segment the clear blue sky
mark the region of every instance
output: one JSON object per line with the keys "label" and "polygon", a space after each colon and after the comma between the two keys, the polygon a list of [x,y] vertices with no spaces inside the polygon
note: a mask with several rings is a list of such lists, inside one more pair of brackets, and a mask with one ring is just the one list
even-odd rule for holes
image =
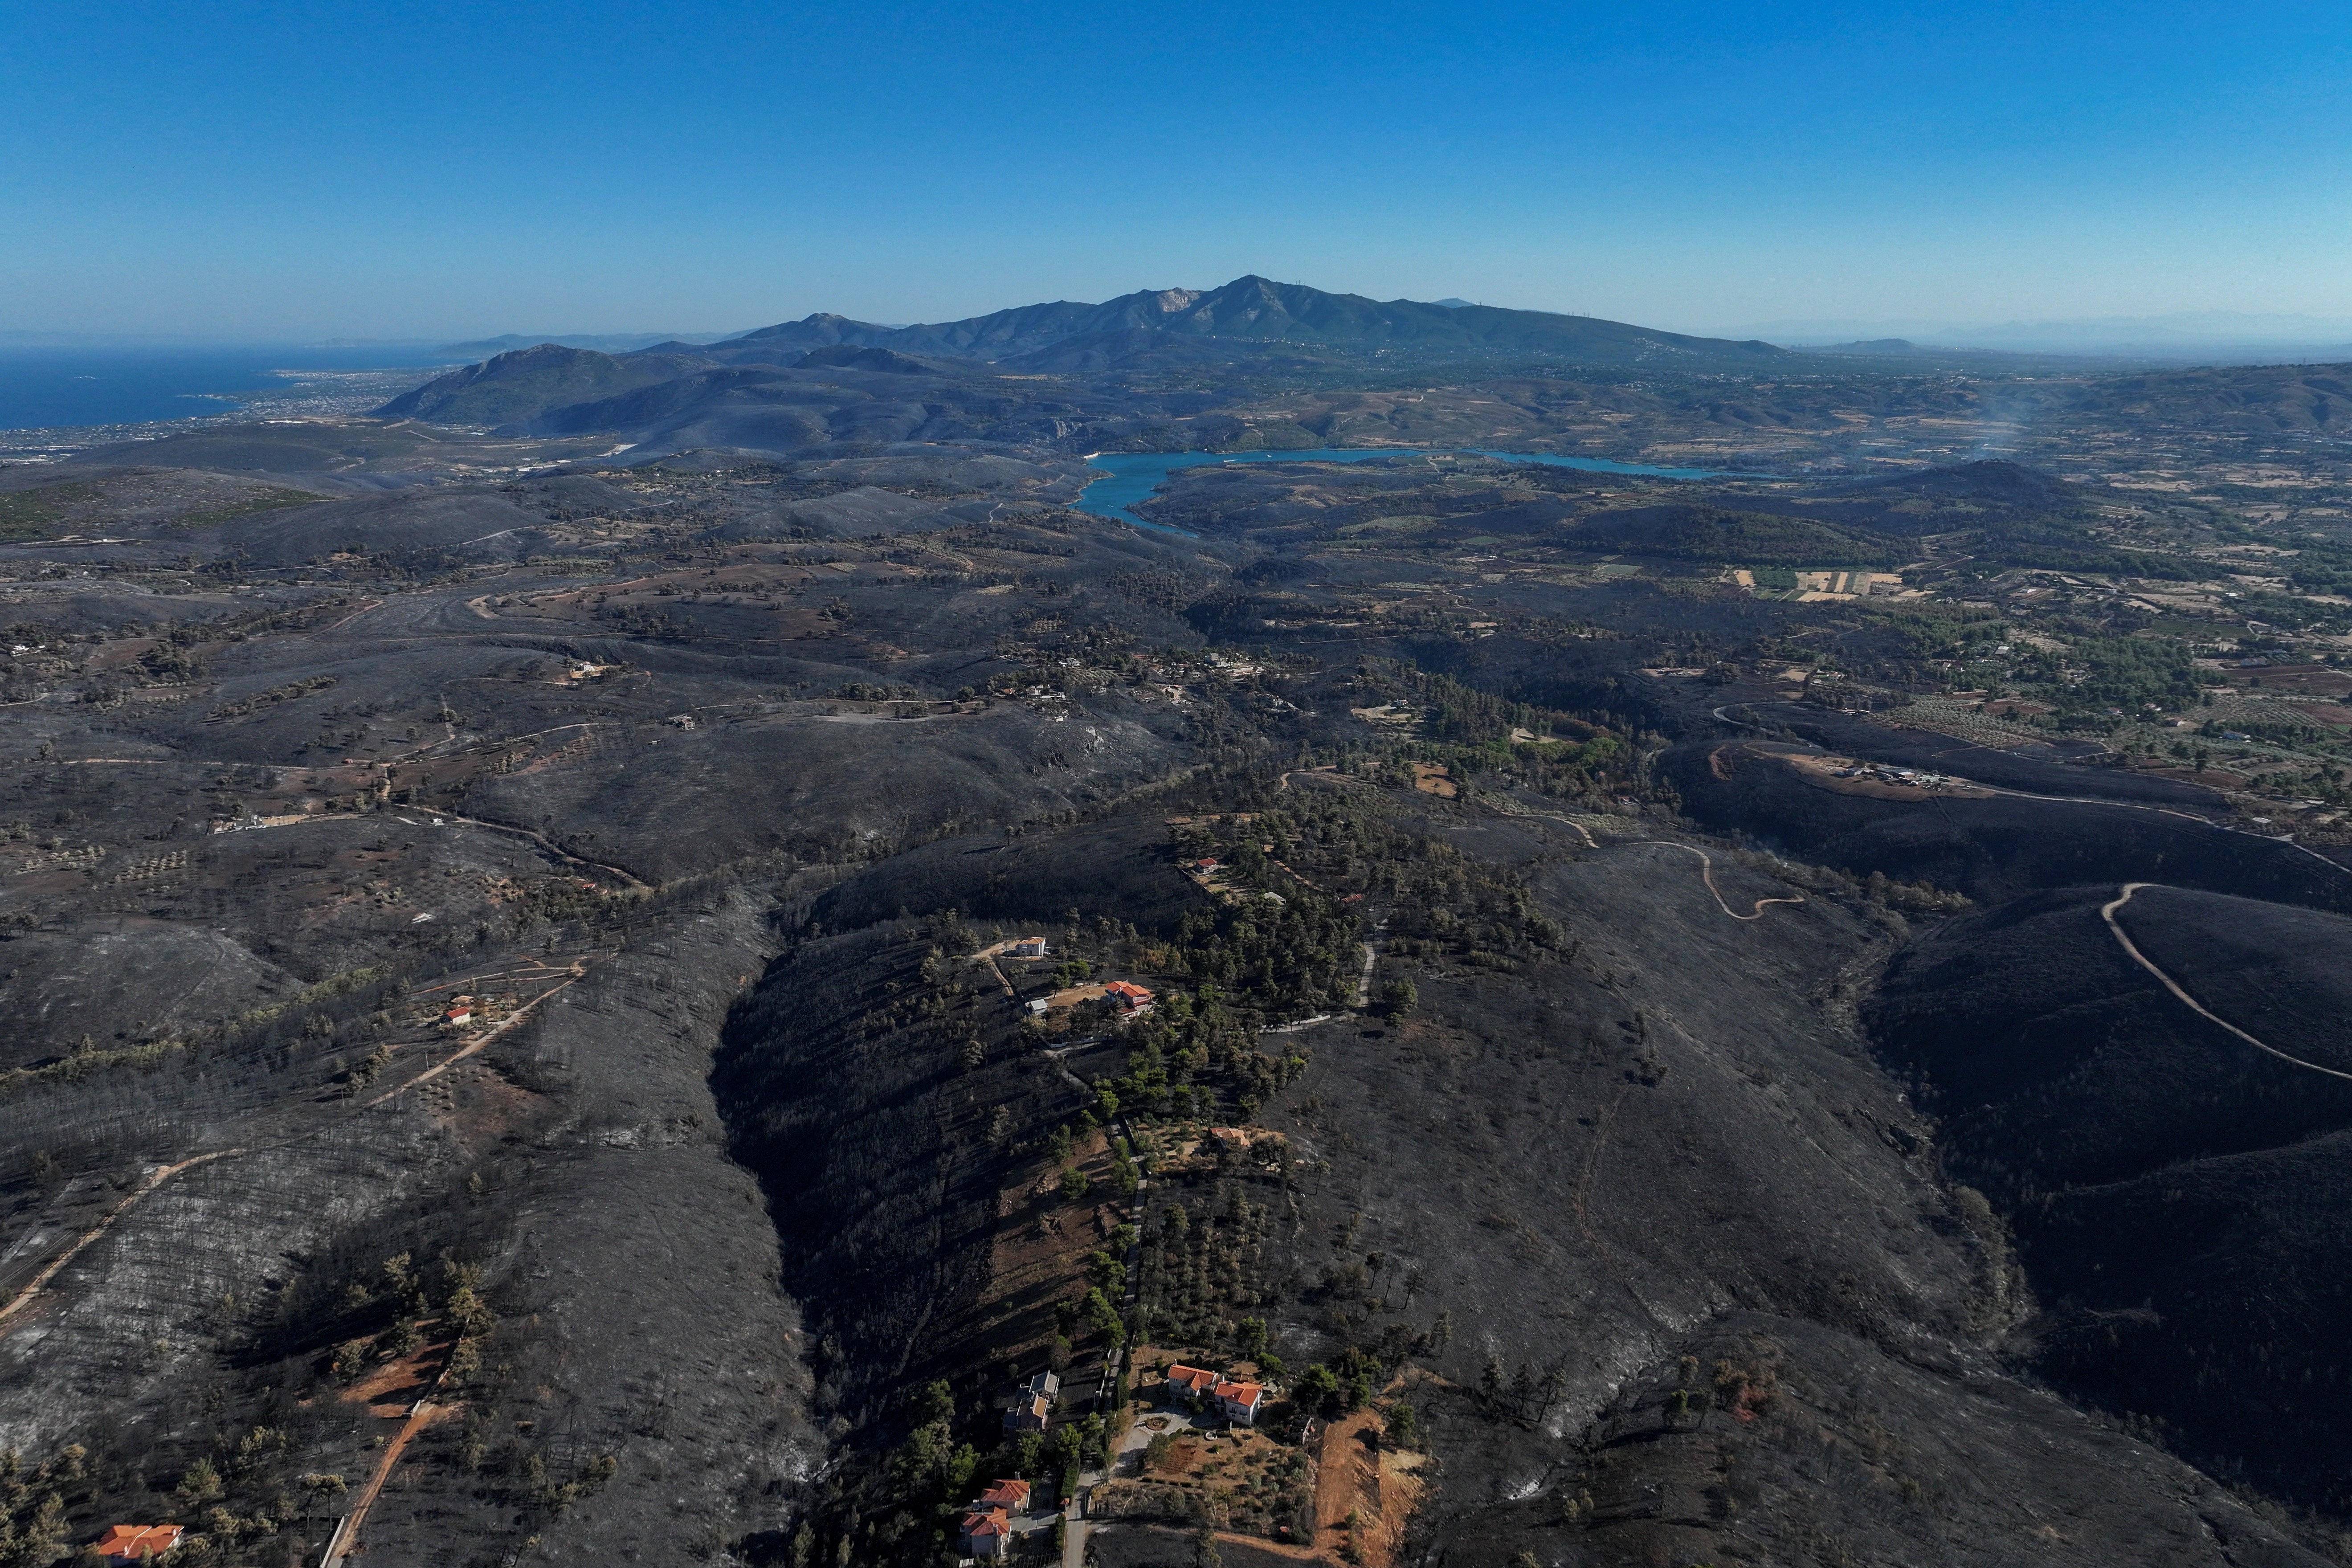
{"label": "clear blue sky", "polygon": [[2352,315],[2352,6],[2333,3],[1438,5],[700,4],[11,0],[0,12],[0,330],[187,333],[242,339],[745,328],[824,309],[882,321],[941,320],[1018,302],[1218,282],[1246,271],[1381,297],[1448,295],[1696,329],[1799,318],[2002,320],[2219,310]]}

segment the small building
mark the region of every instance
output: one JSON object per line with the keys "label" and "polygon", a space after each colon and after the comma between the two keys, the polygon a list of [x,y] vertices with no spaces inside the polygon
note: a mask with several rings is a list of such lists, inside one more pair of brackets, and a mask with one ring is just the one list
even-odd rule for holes
{"label": "small building", "polygon": [[92,1550],[114,1564],[134,1564],[163,1556],[178,1546],[185,1527],[178,1525],[116,1525],[111,1526],[93,1543]]}
{"label": "small building", "polygon": [[1153,994],[1148,989],[1129,982],[1118,981],[1110,983],[1104,987],[1105,996],[1123,1011],[1132,1016],[1139,1016],[1150,1009],[1153,1000]]}
{"label": "small building", "polygon": [[1003,1558],[1009,1554],[1012,1527],[1005,1510],[1000,1508],[968,1512],[962,1520],[959,1539],[960,1552],[966,1556],[980,1559]]}
{"label": "small building", "polygon": [[1218,1373],[1210,1370],[1173,1363],[1166,1372],[1167,1394],[1170,1398],[1197,1408],[1223,1380]]}
{"label": "small building", "polygon": [[1016,1390],[1004,1418],[1004,1429],[1014,1432],[1045,1431],[1049,1425],[1061,1384],[1060,1376],[1049,1369],[1034,1374]]}
{"label": "small building", "polygon": [[1254,1426],[1265,1396],[1264,1385],[1254,1383],[1219,1382],[1214,1390],[1214,1396],[1222,1412],[1229,1421],[1241,1426]]}
{"label": "small building", "polygon": [[468,995],[460,995],[454,998],[444,1014],[444,1023],[451,1026],[462,1026],[470,1022],[473,1016],[473,998]]}
{"label": "small building", "polygon": [[1050,1002],[1045,999],[1032,999],[1025,1004],[1028,1013],[1033,1016],[1043,1016],[1050,1011]]}
{"label": "small building", "polygon": [[975,1500],[972,1506],[975,1510],[1000,1509],[1013,1514],[1026,1513],[1033,1490],[1030,1484],[1020,1479],[996,1479]]}
{"label": "small building", "polygon": [[1040,960],[1047,956],[1047,940],[1041,936],[1019,940],[1013,942],[1006,950],[1008,956],[1017,959]]}

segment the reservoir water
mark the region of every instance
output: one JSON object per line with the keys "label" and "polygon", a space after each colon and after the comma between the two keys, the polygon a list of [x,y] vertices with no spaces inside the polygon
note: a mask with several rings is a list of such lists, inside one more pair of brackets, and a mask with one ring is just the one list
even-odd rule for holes
{"label": "reservoir water", "polygon": [[1192,451],[1175,453],[1097,453],[1087,457],[1088,467],[1100,470],[1102,477],[1090,480],[1075,504],[1076,510],[1143,528],[1181,534],[1185,531],[1149,521],[1129,510],[1158,489],[1174,469],[1221,463],[1324,461],[1352,462],[1397,458],[1435,458],[1445,456],[1474,456],[1599,472],[1680,479],[1696,479],[1739,477],[1717,471],[1639,465],[1596,458],[1470,449],[1384,448],[1326,448],[1218,453]]}

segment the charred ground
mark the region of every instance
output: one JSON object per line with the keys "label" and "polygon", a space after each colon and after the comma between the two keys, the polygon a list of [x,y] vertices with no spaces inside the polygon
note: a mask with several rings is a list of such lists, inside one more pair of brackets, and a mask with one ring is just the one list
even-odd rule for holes
{"label": "charred ground", "polygon": [[[1844,395],[1828,381],[1666,388],[1531,378],[1413,392],[1315,367],[1144,373],[1096,329],[1026,347],[1069,362],[1023,370],[814,322],[791,359],[510,357],[378,419],[215,428],[0,478],[7,658],[0,672],[0,977],[17,1024],[0,1059],[0,1434],[20,1452],[6,1528],[41,1562],[124,1516],[182,1519],[212,1563],[313,1562],[340,1525],[386,1563],[939,1561],[976,1477],[1092,1494],[1083,1551],[1108,1563],[1320,1559],[1458,1563],[2342,1562],[2340,1451],[2326,1436],[2345,1328],[2340,969],[2347,678],[2315,543],[2279,566],[2278,518],[1994,462],[1887,479],[1668,480],[1451,457],[1190,469],[1145,507],[1150,533],[1075,511],[1087,445],[1429,440],[1490,403],[1528,430],[1827,429]],[[1249,1454],[1121,1446],[1160,1360],[1251,1366],[1276,1393]],[[998,1408],[1017,1377],[1065,1374],[1052,1429],[1008,1438]],[[1917,440],[1974,395],[1921,381],[1873,395]]]}

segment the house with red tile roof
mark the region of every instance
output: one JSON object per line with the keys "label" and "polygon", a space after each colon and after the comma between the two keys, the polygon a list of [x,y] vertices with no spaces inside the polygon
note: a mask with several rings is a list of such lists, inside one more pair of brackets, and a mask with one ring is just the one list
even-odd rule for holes
{"label": "house with red tile roof", "polygon": [[1167,1395],[1195,1407],[1223,1380],[1213,1371],[1172,1363],[1166,1372]]}
{"label": "house with red tile roof", "polygon": [[1133,1015],[1139,1015],[1148,1010],[1153,1002],[1153,993],[1145,987],[1123,981],[1115,981],[1105,985],[1103,994],[1117,1005]]}
{"label": "house with red tile roof", "polygon": [[977,1510],[965,1514],[960,1530],[959,1547],[963,1555],[975,1558],[1001,1558],[1008,1555],[1013,1531],[1006,1511],[1000,1507],[982,1510]]}
{"label": "house with red tile roof", "polygon": [[136,1564],[162,1557],[178,1545],[185,1527],[178,1525],[111,1525],[91,1548],[112,1564]]}
{"label": "house with red tile roof", "polygon": [[1213,1391],[1220,1408],[1228,1419],[1237,1425],[1253,1426],[1263,1404],[1265,1391],[1263,1385],[1255,1383],[1226,1382],[1220,1381]]}
{"label": "house with red tile roof", "polygon": [[1003,1509],[1012,1513],[1026,1513],[1033,1490],[1028,1482],[1018,1479],[994,1480],[972,1503],[973,1510]]}

